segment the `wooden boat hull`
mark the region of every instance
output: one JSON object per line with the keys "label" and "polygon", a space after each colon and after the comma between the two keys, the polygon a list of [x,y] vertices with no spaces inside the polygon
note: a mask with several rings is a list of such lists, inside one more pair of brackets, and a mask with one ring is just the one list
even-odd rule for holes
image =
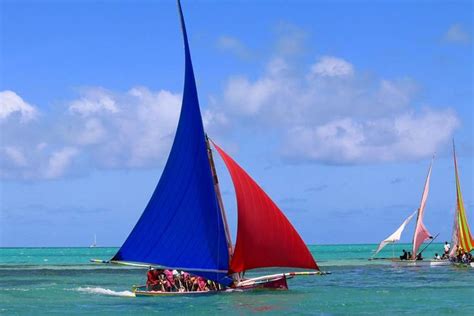
{"label": "wooden boat hull", "polygon": [[272,279],[261,282],[250,283],[248,284],[234,287],[229,290],[207,291],[178,292],[149,291],[144,288],[146,287],[135,287],[132,289],[136,297],[164,296],[198,296],[215,294],[221,292],[231,292],[235,290],[238,291],[266,290],[288,290],[287,279],[285,275],[281,277]]}
{"label": "wooden boat hull", "polygon": [[173,292],[153,291],[139,290],[135,290],[134,293],[136,297],[147,297],[160,296],[164,297],[177,296],[199,296],[215,294],[219,292],[223,292],[225,290],[213,291],[204,291],[182,292]]}
{"label": "wooden boat hull", "polygon": [[314,271],[307,271],[303,272],[297,272],[281,273],[242,280],[229,288],[216,291],[186,292],[174,292],[152,291],[147,290],[145,285],[136,285],[132,287],[132,291],[137,297],[144,296],[198,296],[214,294],[222,292],[234,292],[258,290],[288,290],[287,280],[297,276],[323,275],[330,274],[330,272]]}
{"label": "wooden boat hull", "polygon": [[474,262],[468,263],[455,262],[451,262],[455,267],[462,268],[474,268]]}
{"label": "wooden boat hull", "polygon": [[418,261],[410,260],[392,260],[391,262],[396,265],[399,266],[429,266],[433,267],[438,266],[447,266],[452,264],[449,260],[416,260]]}
{"label": "wooden boat hull", "polygon": [[141,286],[136,285],[132,287],[132,291],[135,295],[136,297],[151,296],[199,296],[213,294],[225,291],[225,289],[220,290],[206,291],[195,291],[189,292],[191,291],[181,292],[170,292],[155,290],[147,290],[147,286]]}
{"label": "wooden boat hull", "polygon": [[237,286],[235,289],[246,291],[253,290],[288,290],[287,277],[283,275],[282,277],[266,280],[262,282],[249,283],[247,284]]}

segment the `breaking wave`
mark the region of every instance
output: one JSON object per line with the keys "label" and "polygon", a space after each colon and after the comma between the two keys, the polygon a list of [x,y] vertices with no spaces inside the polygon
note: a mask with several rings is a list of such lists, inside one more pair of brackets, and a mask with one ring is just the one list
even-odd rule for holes
{"label": "breaking wave", "polygon": [[107,295],[111,296],[130,297],[135,297],[134,293],[130,291],[115,291],[108,289],[97,287],[80,287],[76,289],[77,291],[82,292],[93,294]]}

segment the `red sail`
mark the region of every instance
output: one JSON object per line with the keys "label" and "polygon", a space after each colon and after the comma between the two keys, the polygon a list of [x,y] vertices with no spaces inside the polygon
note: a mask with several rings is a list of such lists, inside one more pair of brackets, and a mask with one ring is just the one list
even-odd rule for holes
{"label": "red sail", "polygon": [[314,259],[298,233],[278,207],[250,176],[228,155],[214,143],[217,150],[224,161],[231,175],[236,192],[238,212],[238,224],[236,245],[230,266],[231,273],[257,268],[268,267],[293,267],[319,270]]}

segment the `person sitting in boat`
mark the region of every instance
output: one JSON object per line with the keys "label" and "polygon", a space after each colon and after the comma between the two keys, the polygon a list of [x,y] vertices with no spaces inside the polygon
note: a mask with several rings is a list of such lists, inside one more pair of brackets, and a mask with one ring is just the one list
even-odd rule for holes
{"label": "person sitting in boat", "polygon": [[147,279],[146,283],[148,291],[149,290],[158,290],[160,286],[159,273],[159,271],[150,267],[147,273]]}
{"label": "person sitting in boat", "polygon": [[444,247],[444,254],[449,255],[450,249],[451,248],[450,244],[446,241]]}
{"label": "person sitting in boat", "polygon": [[174,273],[170,270],[166,269],[165,271],[164,269],[164,274],[166,281],[167,290],[171,292],[174,291],[178,291],[178,289],[176,286],[173,274]]}
{"label": "person sitting in boat", "polygon": [[179,292],[184,292],[185,290],[185,288],[182,281],[181,273],[176,270],[174,270],[172,271],[174,282]]}
{"label": "person sitting in boat", "polygon": [[182,271],[181,274],[181,281],[185,289],[185,291],[191,291],[192,287],[192,284],[190,274],[186,272]]}
{"label": "person sitting in boat", "polygon": [[197,280],[198,287],[197,291],[209,291],[209,289],[207,285],[207,283],[205,279],[201,277],[198,277]]}
{"label": "person sitting in boat", "polygon": [[422,253],[420,253],[416,256],[416,260],[423,260]]}
{"label": "person sitting in boat", "polygon": [[412,258],[413,260],[412,253],[411,252],[408,252],[407,259],[411,260]]}
{"label": "person sitting in boat", "polygon": [[459,244],[456,248],[456,262],[461,262],[462,260],[462,256],[464,252],[462,247]]}
{"label": "person sitting in boat", "polygon": [[196,276],[190,276],[189,282],[190,284],[189,291],[196,291],[198,287],[197,278]]}
{"label": "person sitting in boat", "polygon": [[212,291],[217,291],[218,289],[218,284],[216,282],[209,280],[207,280],[207,285],[209,290]]}
{"label": "person sitting in boat", "polygon": [[401,257],[400,255],[400,260],[407,260],[408,258],[408,254],[404,248],[402,251],[403,253]]}
{"label": "person sitting in boat", "polygon": [[437,253],[435,253],[434,260],[441,260],[441,256]]}

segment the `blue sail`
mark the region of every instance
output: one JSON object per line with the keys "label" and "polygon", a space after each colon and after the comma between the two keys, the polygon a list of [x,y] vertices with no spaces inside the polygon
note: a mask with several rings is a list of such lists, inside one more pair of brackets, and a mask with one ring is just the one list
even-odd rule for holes
{"label": "blue sail", "polygon": [[185,47],[185,79],[181,113],[173,145],[169,157],[158,184],[148,204],[139,220],[125,242],[112,260],[153,264],[186,271],[226,285],[230,284],[231,280],[228,276],[229,257],[224,227],[221,212],[218,203],[208,158],[205,136],[185,26],[180,3],[178,5]]}

